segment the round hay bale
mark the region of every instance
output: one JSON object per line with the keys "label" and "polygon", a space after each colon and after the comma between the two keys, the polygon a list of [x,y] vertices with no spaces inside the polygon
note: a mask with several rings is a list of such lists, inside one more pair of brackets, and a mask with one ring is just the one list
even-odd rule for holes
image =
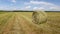
{"label": "round hay bale", "polygon": [[43,11],[34,11],[32,15],[32,20],[33,18],[32,22],[38,24],[46,23],[47,19],[47,16],[45,12]]}

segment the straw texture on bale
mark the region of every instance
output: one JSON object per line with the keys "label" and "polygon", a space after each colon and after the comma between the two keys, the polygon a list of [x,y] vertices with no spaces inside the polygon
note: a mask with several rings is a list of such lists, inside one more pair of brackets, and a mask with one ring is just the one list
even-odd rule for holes
{"label": "straw texture on bale", "polygon": [[32,15],[32,20],[33,18],[32,22],[36,24],[39,24],[46,23],[47,19],[47,14],[43,11],[34,11]]}

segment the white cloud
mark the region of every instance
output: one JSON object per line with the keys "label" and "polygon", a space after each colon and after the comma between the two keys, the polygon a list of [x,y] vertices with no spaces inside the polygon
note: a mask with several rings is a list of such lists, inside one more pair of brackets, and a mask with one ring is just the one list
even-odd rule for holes
{"label": "white cloud", "polygon": [[12,0],[11,2],[16,3],[16,0]]}
{"label": "white cloud", "polygon": [[35,10],[39,7],[34,7],[33,10]]}
{"label": "white cloud", "polygon": [[54,4],[46,2],[40,1],[30,1],[30,4],[38,4],[49,5],[54,5]]}
{"label": "white cloud", "polygon": [[38,4],[47,5],[55,5],[53,4],[48,2],[40,1],[30,1],[29,3],[25,2],[27,3],[23,3],[27,5],[28,4],[36,4],[34,5]]}
{"label": "white cloud", "polygon": [[38,9],[42,10],[46,9],[44,7],[39,7]]}
{"label": "white cloud", "polygon": [[28,10],[32,7],[31,6],[28,6],[24,7],[24,10]]}
{"label": "white cloud", "polygon": [[2,6],[1,5],[0,10],[16,10],[18,9],[14,6]]}
{"label": "white cloud", "polygon": [[60,8],[56,7],[50,7],[50,9],[55,10],[60,10]]}
{"label": "white cloud", "polygon": [[24,8],[28,9],[32,6],[27,6]]}
{"label": "white cloud", "polygon": [[31,1],[27,3],[23,3],[26,5],[39,5],[43,7],[37,7],[39,6],[32,8],[34,9],[38,9],[49,10],[54,10],[52,9],[56,10],[60,10],[60,7],[52,3],[41,1]]}
{"label": "white cloud", "polygon": [[21,8],[19,9],[21,10],[30,10],[31,6],[26,6]]}
{"label": "white cloud", "polygon": [[44,10],[46,8],[42,7],[34,7],[33,10]]}

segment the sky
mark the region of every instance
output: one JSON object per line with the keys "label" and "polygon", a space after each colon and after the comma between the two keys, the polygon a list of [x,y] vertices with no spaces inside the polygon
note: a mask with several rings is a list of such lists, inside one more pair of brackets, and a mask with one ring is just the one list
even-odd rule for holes
{"label": "sky", "polygon": [[46,10],[51,11],[60,11],[60,0],[0,0],[0,10],[45,10],[48,11]]}

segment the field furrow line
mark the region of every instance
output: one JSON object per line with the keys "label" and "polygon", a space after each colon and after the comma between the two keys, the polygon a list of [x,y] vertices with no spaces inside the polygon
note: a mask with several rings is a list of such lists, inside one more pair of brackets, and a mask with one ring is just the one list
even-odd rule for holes
{"label": "field furrow line", "polygon": [[23,32],[21,27],[17,18],[19,16],[15,15],[15,19],[11,32],[10,30],[10,34],[23,34],[25,32]]}
{"label": "field furrow line", "polygon": [[14,16],[10,15],[12,16],[7,20],[7,24],[5,26],[2,31],[2,34],[8,34],[11,29],[14,22]]}
{"label": "field furrow line", "polygon": [[[30,24],[30,22],[23,18],[24,17],[20,15],[18,18],[18,20],[21,22],[19,22],[25,32],[25,34],[40,34],[41,29],[40,31],[41,28],[36,28],[34,25]],[[19,14],[18,13],[18,15],[19,15]]]}
{"label": "field furrow line", "polygon": [[2,18],[0,20],[0,30],[2,26],[6,24],[6,22],[9,18],[11,15],[8,14],[6,15]]}
{"label": "field furrow line", "polygon": [[5,17],[2,21],[2,25],[0,25],[2,28],[0,28],[1,30],[0,29],[1,32],[0,33],[4,33],[2,32],[7,25],[9,23],[7,21],[9,20],[12,15],[13,14],[7,14],[9,15]]}

